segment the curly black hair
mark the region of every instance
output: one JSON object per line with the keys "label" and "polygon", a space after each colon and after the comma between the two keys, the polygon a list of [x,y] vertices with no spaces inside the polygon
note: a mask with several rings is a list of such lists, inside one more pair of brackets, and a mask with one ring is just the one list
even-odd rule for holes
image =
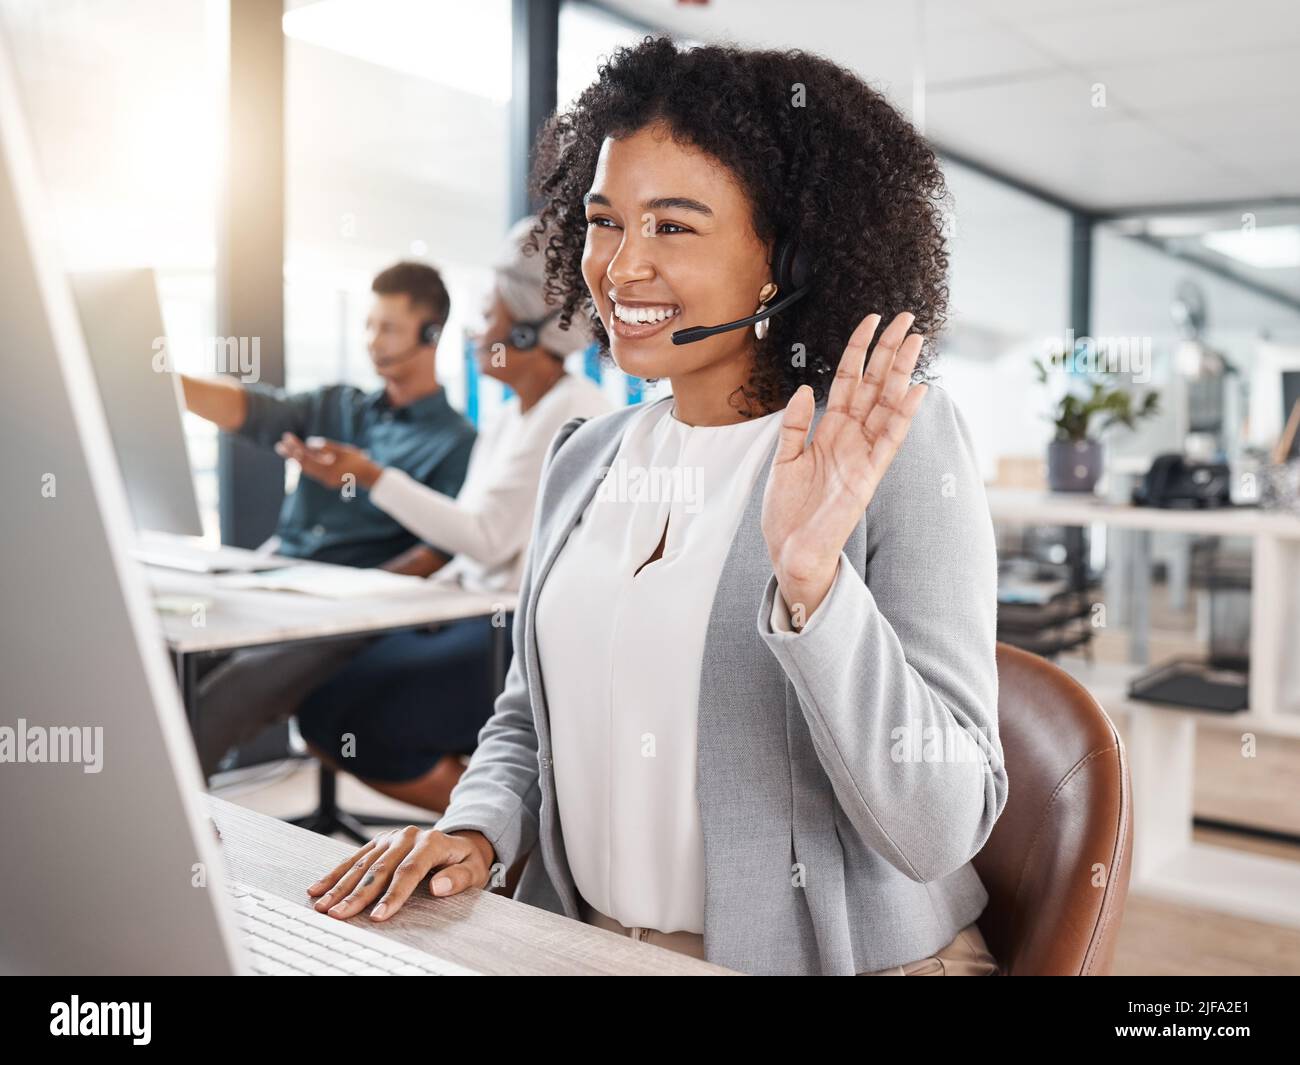
{"label": "curly black hair", "polygon": [[580,308],[588,314],[603,357],[609,358],[609,340],[583,278],[582,260],[587,228],[584,204],[604,138],[631,135],[653,121],[663,120],[679,140],[709,154],[731,169],[752,202],[755,233],[765,241],[796,233],[811,265],[811,293],[771,319],[767,337],[758,343],[750,387],[767,410],[780,409],[803,382],[811,385],[819,401],[826,395],[845,344],[861,318],[874,310],[886,323],[903,310],[915,313],[914,329],[927,337],[914,377],[924,380],[933,357],[933,340],[946,322],[948,256],[944,226],[949,194],[935,154],[928,142],[883,96],[850,71],[821,56],[797,50],[747,50],[723,45],[681,49],[668,38],[648,36],[638,45],[617,50],[569,111],[552,115],[538,136],[531,185],[540,216],[530,238],[534,251],[545,236],[546,294],[561,309],[560,322],[566,327]]}

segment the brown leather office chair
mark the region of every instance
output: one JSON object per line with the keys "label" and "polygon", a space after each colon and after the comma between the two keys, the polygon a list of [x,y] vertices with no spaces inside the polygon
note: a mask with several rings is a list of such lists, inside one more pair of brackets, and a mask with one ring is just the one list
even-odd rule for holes
{"label": "brown leather office chair", "polygon": [[999,677],[999,728],[1009,783],[1007,804],[987,843],[973,861],[991,899],[977,923],[1005,975],[1109,975],[1130,878],[1133,828],[1131,786],[1127,753],[1113,724],[1085,688],[1058,667],[1025,651],[1000,643],[996,646]]}

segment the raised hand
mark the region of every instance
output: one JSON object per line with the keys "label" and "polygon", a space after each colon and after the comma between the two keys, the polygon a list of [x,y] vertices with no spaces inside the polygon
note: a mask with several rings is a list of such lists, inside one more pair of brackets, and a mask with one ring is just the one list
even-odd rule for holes
{"label": "raised hand", "polygon": [[867,353],[882,317],[872,313],[858,325],[843,352],[829,394],[827,406],[810,441],[807,437],[814,410],[814,393],[809,385],[800,386],[786,406],[763,502],[762,527],[780,589],[796,628],[806,624],[833,584],[841,550],[869,503],[904,438],[929,386],[909,384],[924,340],[922,334],[907,334],[915,316],[907,312],[897,315],[878,339],[864,375]]}

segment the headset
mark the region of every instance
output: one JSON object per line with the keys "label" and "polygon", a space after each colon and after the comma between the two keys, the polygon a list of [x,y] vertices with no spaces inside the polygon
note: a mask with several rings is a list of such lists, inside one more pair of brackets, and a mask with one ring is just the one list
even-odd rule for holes
{"label": "headset", "polygon": [[696,326],[676,331],[670,336],[675,345],[693,343],[721,333],[748,326],[771,317],[787,308],[811,290],[809,259],[796,238],[779,238],[774,245],[772,267],[777,293],[780,298],[760,312],[742,319],[710,327]]}
{"label": "headset", "polygon": [[435,321],[429,320],[421,323],[418,330],[416,341],[408,349],[393,356],[377,360],[376,364],[378,368],[385,369],[399,365],[409,360],[417,355],[422,347],[431,346],[437,343],[442,333],[444,325]]}
{"label": "headset", "polygon": [[539,343],[541,330],[553,318],[560,313],[558,309],[550,312],[542,319],[526,322],[518,322],[512,325],[507,338],[509,345],[516,350],[526,351],[534,347]]}

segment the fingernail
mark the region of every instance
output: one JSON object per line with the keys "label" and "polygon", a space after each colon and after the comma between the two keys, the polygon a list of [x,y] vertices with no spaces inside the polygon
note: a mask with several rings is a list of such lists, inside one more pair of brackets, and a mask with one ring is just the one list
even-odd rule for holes
{"label": "fingernail", "polygon": [[386,905],[382,903],[376,906],[372,912],[372,918],[377,920],[382,919],[386,912]]}
{"label": "fingernail", "polygon": [[452,885],[448,878],[438,878],[433,883],[433,888],[435,895],[444,892],[450,889]]}

